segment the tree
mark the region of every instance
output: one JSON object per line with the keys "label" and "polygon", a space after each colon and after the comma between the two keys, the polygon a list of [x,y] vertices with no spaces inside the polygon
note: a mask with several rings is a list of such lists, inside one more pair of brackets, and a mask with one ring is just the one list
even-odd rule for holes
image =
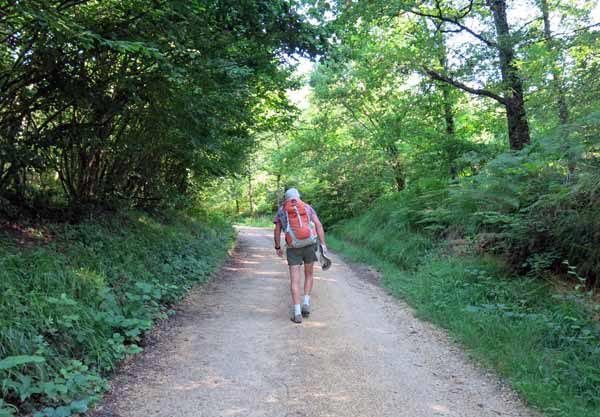
{"label": "tree", "polygon": [[18,205],[32,199],[31,192],[47,193],[35,179],[40,175],[55,173],[69,207],[84,207],[90,205],[155,205],[187,193],[190,181],[207,181],[210,177],[240,170],[248,152],[254,145],[252,129],[288,106],[283,94],[293,83],[285,57],[294,54],[315,54],[320,34],[299,12],[300,4],[294,1],[257,0],[234,4],[227,0],[208,3],[178,0],[152,2],[111,0],[103,2],[87,0],[74,2],[33,0],[28,2],[8,1],[0,22],[0,169],[0,194]]}
{"label": "tree", "polygon": [[[569,120],[569,114],[563,82],[562,72],[560,69],[559,64],[552,63],[551,71],[553,78],[553,86],[555,91],[558,108],[559,119],[561,124],[567,124]],[[542,12],[544,35],[549,54],[556,54],[556,43],[553,37],[550,20],[550,14],[547,0],[538,0],[539,6]],[[560,51],[558,54],[557,61],[560,62]]]}
{"label": "tree", "polygon": [[467,6],[457,9],[448,8],[439,0],[435,0],[431,7],[410,8],[411,13],[437,21],[440,26],[447,25],[456,31],[468,33],[487,46],[497,51],[499,59],[499,67],[502,79],[504,94],[502,95],[488,89],[473,88],[458,80],[433,68],[425,67],[425,72],[434,79],[444,82],[472,94],[488,97],[494,99],[505,107],[507,119],[509,144],[512,149],[521,149],[530,142],[529,128],[525,106],[525,101],[522,81],[516,63],[515,40],[511,34],[507,17],[506,0],[486,0],[486,5],[491,13],[496,34],[496,38],[491,38],[487,33],[474,30],[465,24],[464,20],[471,15],[476,8],[474,2],[470,1]]}

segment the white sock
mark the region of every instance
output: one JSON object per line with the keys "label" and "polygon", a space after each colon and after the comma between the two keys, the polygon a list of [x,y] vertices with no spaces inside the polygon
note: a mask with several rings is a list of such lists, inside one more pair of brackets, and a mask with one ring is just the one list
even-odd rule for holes
{"label": "white sock", "polygon": [[310,295],[304,295],[304,302],[303,300],[304,305],[310,305]]}
{"label": "white sock", "polygon": [[301,313],[301,308],[300,304],[294,304],[294,315],[300,315]]}

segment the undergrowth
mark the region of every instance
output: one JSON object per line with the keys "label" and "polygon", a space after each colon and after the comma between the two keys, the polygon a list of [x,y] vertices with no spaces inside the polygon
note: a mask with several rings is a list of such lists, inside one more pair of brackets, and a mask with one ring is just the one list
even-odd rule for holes
{"label": "undergrowth", "polygon": [[0,403],[0,417],[31,413],[35,417],[63,417],[86,411],[107,387],[105,376],[123,359],[142,350],[144,332],[150,330],[155,320],[166,318],[171,311],[168,307],[179,300],[192,285],[207,280],[225,257],[233,235],[230,227],[226,223],[206,219],[201,222],[176,214],[160,218],[136,212],[75,225],[61,224],[51,225],[43,232],[49,235],[48,243],[24,246],[16,242],[14,236],[0,235],[0,378],[2,396]]}
{"label": "undergrowth", "polygon": [[406,300],[415,310],[417,315],[444,327],[453,338],[463,344],[475,358],[501,374],[522,396],[526,401],[551,417],[600,417],[600,324],[592,318],[598,309],[584,293],[560,292],[546,281],[531,277],[516,276],[508,271],[505,264],[496,258],[486,255],[451,253],[443,242],[411,229],[410,211],[406,206],[384,203],[374,207],[366,214],[337,227],[327,240],[331,247],[358,261],[371,264],[381,271],[383,284],[391,293]]}

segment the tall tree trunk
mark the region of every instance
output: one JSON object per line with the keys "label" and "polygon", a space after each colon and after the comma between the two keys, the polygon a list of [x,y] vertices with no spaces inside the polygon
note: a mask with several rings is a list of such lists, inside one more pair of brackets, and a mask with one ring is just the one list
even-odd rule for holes
{"label": "tall tree trunk", "polygon": [[[457,156],[455,150],[456,148],[454,143],[455,127],[453,102],[451,96],[451,86],[444,82],[439,82],[442,94],[444,118],[446,127],[446,139],[448,142],[447,155],[449,167],[449,173],[452,179],[455,179],[457,175],[457,170],[455,162],[454,162]],[[441,67],[446,74],[448,72],[447,57],[447,52],[445,42],[441,30],[439,33],[439,41],[440,45],[439,62]]]}
{"label": "tall tree trunk", "polygon": [[[276,186],[274,195],[275,197],[272,207],[273,211],[277,211],[279,207],[281,200],[281,196],[283,195],[281,187],[282,186],[281,182],[282,176],[281,172],[276,173]],[[280,153],[282,147],[279,135],[275,135],[275,143],[278,154]]]}
{"label": "tall tree trunk", "polygon": [[395,177],[396,189],[397,191],[401,191],[405,189],[406,183],[401,168],[398,163],[398,166],[394,167],[395,171]]}
{"label": "tall tree trunk", "polygon": [[275,194],[275,199],[272,206],[273,211],[277,210],[279,206],[281,193],[281,174],[277,172],[276,177],[276,186],[274,196]]}
{"label": "tall tree trunk", "polygon": [[450,96],[450,87],[447,83],[442,83],[441,86],[443,101],[444,116],[446,127],[446,133],[450,139],[455,135],[454,111]]}
{"label": "tall tree trunk", "polygon": [[458,171],[455,161],[458,155],[456,155],[455,131],[454,114],[453,104],[451,100],[450,85],[443,83],[441,85],[443,101],[444,116],[446,127],[447,153],[449,172],[451,179],[457,179]]}
{"label": "tall tree trunk", "polygon": [[385,147],[389,156],[389,164],[392,170],[396,187],[396,191],[402,191],[406,185],[406,181],[405,174],[402,162],[400,158],[400,153],[397,147],[394,143],[388,143]]}
{"label": "tall tree trunk", "polygon": [[507,117],[509,142],[511,149],[517,150],[521,149],[530,142],[530,138],[528,122],[526,113],[522,81],[519,75],[515,60],[514,46],[510,34],[506,11],[506,0],[486,0],[493,16],[497,35],[501,73],[506,92],[505,102]]}
{"label": "tall tree trunk", "polygon": [[250,175],[248,175],[248,194],[249,198],[250,212],[251,216],[254,216],[254,204],[253,199],[252,180],[252,176]]}
{"label": "tall tree trunk", "polygon": [[[552,65],[553,86],[557,97],[557,101],[559,116],[559,120],[561,124],[567,124],[569,120],[569,112],[563,83],[563,79],[561,71],[558,66]],[[547,0],[539,0],[543,18],[544,26],[544,36],[545,36],[549,52],[552,54],[556,45],[552,38],[552,33],[550,23],[549,10]]]}

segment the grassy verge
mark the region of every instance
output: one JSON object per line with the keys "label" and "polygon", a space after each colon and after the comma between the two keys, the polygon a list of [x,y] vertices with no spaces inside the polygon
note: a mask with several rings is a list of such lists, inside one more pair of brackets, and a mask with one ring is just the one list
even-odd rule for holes
{"label": "grassy verge", "polygon": [[[154,320],[165,318],[170,312],[169,306],[179,300],[192,285],[207,280],[224,259],[233,237],[232,229],[226,223],[206,220],[199,222],[178,214],[160,219],[135,212],[77,225],[52,225],[40,233],[30,232],[32,238],[24,244],[18,243],[14,236],[0,234],[0,379],[1,385],[0,416],[32,413],[35,417],[66,416],[85,411],[99,396],[106,387],[105,375],[122,359],[141,350],[142,335],[152,327]],[[35,238],[48,237],[43,244],[35,243]]]}
{"label": "grassy verge", "polygon": [[262,214],[264,215],[252,216],[240,217],[234,220],[234,223],[240,225],[258,227],[273,227],[273,215],[266,215]]}
{"label": "grassy verge", "polygon": [[404,230],[374,227],[372,218],[367,215],[339,227],[328,239],[330,247],[357,261],[375,266],[382,274],[383,285],[393,294],[407,301],[419,316],[447,329],[450,336],[466,347],[469,353],[486,366],[494,369],[520,393],[523,399],[549,416],[564,417],[600,417],[600,325],[594,319],[594,306],[582,295],[558,292],[550,285],[539,279],[511,276],[497,259],[473,255],[451,255],[443,246],[424,235]]}

